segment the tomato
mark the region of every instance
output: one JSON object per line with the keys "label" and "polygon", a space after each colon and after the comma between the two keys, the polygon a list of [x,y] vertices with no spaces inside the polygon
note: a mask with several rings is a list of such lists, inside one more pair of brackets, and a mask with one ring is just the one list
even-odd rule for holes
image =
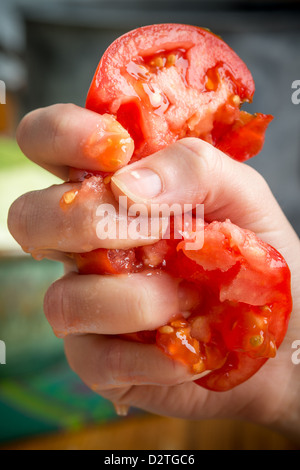
{"label": "tomato", "polygon": [[[188,365],[192,374],[212,371],[195,382],[206,388],[218,391],[228,390],[247,380],[270,358],[274,357],[285,335],[292,306],[289,269],[284,259],[275,249],[258,239],[253,233],[238,227],[228,221],[204,224],[204,244],[202,249],[188,250],[187,239],[171,237],[150,245],[126,250],[99,250],[74,256],[81,273],[115,274],[139,272],[146,269],[159,269],[195,285],[201,293],[199,303],[191,312],[179,312],[168,325],[162,325],[157,331],[132,333],[124,337],[129,340],[156,343],[167,355]],[[251,74],[240,58],[217,36],[204,29],[188,25],[165,24],[143,27],[129,33],[116,40],[103,55],[88,94],[86,107],[96,112],[113,116],[135,142],[131,161],[135,161],[163,148],[181,137],[193,136],[206,140],[237,160],[244,161],[260,151],[264,141],[264,133],[273,116],[261,114],[252,115],[240,110],[241,103],[253,100],[254,84]],[[116,168],[109,166],[109,150],[105,149],[104,171],[96,174],[109,186],[109,172]],[[96,173],[75,170],[70,177],[74,181],[82,181]],[[122,161],[121,146],[114,142],[114,158],[119,165],[128,163],[128,156]],[[66,201],[72,203],[73,193],[66,195]]]}
{"label": "tomato", "polygon": [[173,356],[172,351],[181,349],[184,341],[191,345],[193,340],[193,347],[189,346],[189,360],[181,353],[181,360],[192,365],[191,369],[195,374],[207,370],[214,371],[196,382],[201,385],[212,390],[227,390],[248,379],[270,358],[275,356],[277,350],[284,338],[288,325],[292,304],[290,288],[290,272],[286,262],[275,249],[257,238],[252,232],[241,229],[227,220],[223,222],[212,222],[204,227],[204,244],[201,250],[186,250],[186,241],[181,241],[177,246],[178,256],[167,259],[166,269],[175,276],[179,276],[195,284],[202,291],[201,302],[185,321],[185,325],[178,327],[171,323],[173,330],[162,333],[158,331],[157,342],[168,355]]}
{"label": "tomato", "polygon": [[259,113],[253,116],[243,111],[240,111],[240,115],[238,120],[234,124],[227,132],[215,139],[214,144],[218,148],[232,157],[239,161],[245,161],[258,153],[262,148],[264,140],[264,133],[266,130],[268,125],[273,118],[272,116]]}
{"label": "tomato", "polygon": [[[188,136],[199,137],[217,146],[233,157],[242,160],[252,157],[260,151],[263,145],[265,130],[272,117],[261,114],[253,116],[240,110],[240,105],[246,101],[251,103],[255,89],[251,74],[241,59],[219,37],[204,29],[192,26],[173,24],[162,24],[139,28],[117,39],[105,52],[99,64],[88,94],[86,103],[86,107],[101,114],[107,113],[114,115],[135,141],[135,149],[133,159],[141,158],[161,149],[180,138]],[[230,146],[224,136],[232,134],[230,142],[238,136],[238,144]],[[247,122],[246,115],[251,118],[251,125]],[[242,144],[245,139],[247,152]]]}
{"label": "tomato", "polygon": [[[188,281],[197,287],[201,293],[199,303],[185,318],[181,312],[168,325],[164,325],[157,330],[155,342],[167,355],[189,366],[191,373],[196,374],[212,370],[208,375],[196,381],[200,386],[217,391],[225,391],[232,388],[248,379],[270,358],[274,357],[278,348],[283,340],[287,329],[292,306],[290,286],[290,272],[286,262],[277,250],[258,239],[253,232],[239,228],[228,220],[224,222],[213,222],[204,226],[204,244],[202,250],[187,249],[187,240],[161,240],[153,245],[127,250],[99,250],[75,256],[81,273],[111,274],[139,272],[151,268],[164,270],[175,277]],[[138,341],[154,343],[154,332],[138,332],[124,337]]]}

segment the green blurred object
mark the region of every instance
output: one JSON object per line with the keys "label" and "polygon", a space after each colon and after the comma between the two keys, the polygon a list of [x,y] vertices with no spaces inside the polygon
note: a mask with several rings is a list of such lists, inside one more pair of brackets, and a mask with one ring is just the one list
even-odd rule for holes
{"label": "green blurred object", "polygon": [[30,167],[33,164],[28,160],[26,159],[15,141],[11,139],[2,137],[0,140],[0,170],[3,170],[7,168],[17,167],[25,165]]}
{"label": "green blurred object", "polygon": [[34,371],[39,370],[63,355],[63,346],[61,341],[55,337],[43,313],[43,298],[49,286],[64,273],[61,264],[47,260],[37,262],[28,255],[5,258],[0,258],[0,339],[6,343],[6,366],[0,366],[0,377],[13,376],[18,376]]}
{"label": "green blurred object", "polygon": [[23,155],[16,142],[12,139],[0,137],[0,255],[10,253],[22,252],[21,249],[10,234],[7,228],[7,216],[10,206],[18,197],[27,192],[35,190],[43,189],[47,187],[61,182],[59,179],[36,165],[30,161]]}
{"label": "green blurred object", "polygon": [[0,377],[25,374],[41,368],[63,354],[62,342],[56,339],[43,313],[43,299],[46,291],[50,285],[63,274],[63,268],[61,264],[46,260],[39,262],[34,261],[29,255],[24,254],[7,229],[7,216],[9,208],[13,201],[27,191],[45,188],[60,180],[31,162],[24,156],[14,140],[6,138],[0,138],[0,340],[4,341],[6,346],[6,366],[0,366]]}
{"label": "green blurred object", "polygon": [[50,284],[62,274],[62,265],[48,260],[36,262],[30,256],[18,256],[0,259],[0,339],[6,343],[6,365],[0,365],[0,443],[52,432],[77,430],[89,424],[104,423],[118,418],[112,404],[88,389],[78,377],[72,372],[65,359],[63,348],[63,341],[55,337],[43,313],[43,297]]}
{"label": "green blurred object", "polygon": [[75,374],[71,371],[64,358],[39,372],[22,377],[2,379],[0,383],[0,443],[56,431],[74,431],[80,429],[89,424],[102,423],[118,419],[112,403],[97,395],[87,388]]}

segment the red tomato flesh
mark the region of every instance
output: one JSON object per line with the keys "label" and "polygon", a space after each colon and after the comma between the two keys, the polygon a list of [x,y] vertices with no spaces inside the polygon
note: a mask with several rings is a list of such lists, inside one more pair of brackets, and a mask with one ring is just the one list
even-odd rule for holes
{"label": "red tomato flesh", "polygon": [[[101,114],[108,113],[114,115],[134,139],[135,145],[133,160],[152,154],[180,138],[188,136],[198,137],[217,146],[234,158],[241,160],[252,157],[261,150],[264,142],[264,132],[272,117],[261,114],[256,116],[252,116],[240,111],[240,105],[246,101],[251,102],[255,88],[251,74],[240,58],[217,36],[204,29],[185,25],[163,24],[144,27],[129,33],[116,40],[105,52],[100,62],[89,91],[86,104],[88,108]],[[242,133],[237,146],[230,145],[225,141],[223,146],[224,133],[236,132],[237,125]],[[253,123],[251,127],[246,124],[243,132],[242,118],[246,115],[250,116]],[[252,141],[250,146],[248,141],[246,153],[241,141],[245,138]],[[256,132],[253,132],[253,126],[257,121]]]}
{"label": "red tomato flesh", "polygon": [[[253,233],[239,228],[228,221],[204,224],[204,247],[200,250],[187,250],[186,240],[162,240],[152,245],[128,250],[98,250],[74,256],[81,274],[114,274],[139,272],[146,269],[160,269],[195,285],[201,293],[199,304],[190,312],[178,312],[170,323],[152,332],[133,332],[124,338],[156,344],[170,357],[187,365],[193,374],[213,371],[196,381],[200,385],[211,390],[222,391],[229,390],[251,377],[269,358],[274,357],[285,335],[292,306],[289,269],[284,259],[275,249],[259,240]],[[124,127],[134,142],[133,161],[153,153],[183,137],[192,136],[206,140],[240,162],[257,154],[263,146],[265,130],[273,117],[262,114],[251,115],[240,110],[241,103],[253,100],[254,82],[245,64],[220,38],[204,29],[185,25],[166,24],[143,27],[128,33],[115,41],[103,55],[88,94],[86,106],[97,113],[111,115]],[[95,173],[73,170],[70,177],[72,181],[82,181]],[[105,172],[96,173],[109,186],[109,159],[109,153],[105,152]],[[118,145],[114,145],[114,158],[121,164],[122,155],[118,153]],[[66,196],[66,201],[73,200],[71,194]]]}

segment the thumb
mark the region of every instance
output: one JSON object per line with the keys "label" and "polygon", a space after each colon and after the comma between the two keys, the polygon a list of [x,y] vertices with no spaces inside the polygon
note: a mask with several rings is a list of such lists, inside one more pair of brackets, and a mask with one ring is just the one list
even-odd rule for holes
{"label": "thumb", "polygon": [[199,139],[193,138],[185,138],[152,155],[123,168],[115,173],[112,179],[112,190],[116,198],[126,195],[129,203],[145,203],[150,211],[152,204],[180,204],[184,211],[184,204],[190,204],[194,207],[198,204],[204,204],[205,220],[209,222],[213,220],[221,221],[228,218],[234,223],[246,229],[252,230],[269,243],[275,242],[269,238],[276,238],[274,247],[278,246],[278,233],[286,229],[293,231],[266,182],[260,174],[248,165],[235,161],[211,145]]}

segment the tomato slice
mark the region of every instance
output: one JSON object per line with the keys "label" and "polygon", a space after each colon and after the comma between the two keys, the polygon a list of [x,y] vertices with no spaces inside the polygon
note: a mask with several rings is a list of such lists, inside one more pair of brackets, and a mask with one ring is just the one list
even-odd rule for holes
{"label": "tomato slice", "polygon": [[[228,220],[204,225],[204,244],[201,250],[189,250],[185,239],[161,240],[153,245],[126,250],[100,250],[74,255],[80,273],[113,274],[138,272],[147,269],[160,269],[197,286],[202,293],[200,302],[190,313],[180,312],[170,323],[152,332],[134,332],[124,337],[129,340],[155,343],[169,356],[188,365],[193,375],[212,370],[196,383],[211,390],[222,391],[229,390],[248,379],[270,358],[274,356],[285,335],[292,306],[289,269],[284,259],[275,249],[259,240],[253,233],[235,226]],[[253,100],[254,82],[245,64],[219,37],[204,29],[192,26],[173,24],[163,24],[139,28],[117,39],[104,54],[97,69],[87,97],[86,107],[101,114],[111,115],[128,133],[134,142],[133,161],[144,157],[183,137],[192,136],[206,140],[237,160],[244,161],[260,151],[264,142],[264,133],[273,116],[260,114],[252,115],[240,110],[241,103]],[[97,173],[98,179],[102,178],[109,189],[110,159],[109,150],[105,147],[103,171]],[[73,170],[70,177],[72,181],[83,181],[96,173]],[[114,142],[114,160],[120,159],[118,142]],[[64,198],[64,207],[73,197],[73,192]]]}
{"label": "tomato slice", "polygon": [[[247,113],[240,112],[240,105],[246,101],[251,102],[255,88],[251,74],[243,62],[228,45],[217,36],[202,28],[176,24],[164,24],[143,27],[128,33],[116,40],[103,55],[96,72],[87,97],[86,107],[101,114],[108,113],[114,115],[135,141],[133,160],[149,155],[182,137],[191,136],[198,137],[218,146],[232,157],[241,160],[252,157],[260,151],[263,145],[265,130],[272,117],[262,115],[252,116],[252,125],[243,122]],[[239,143],[229,146],[224,135],[228,135],[231,143],[238,133]]]}

